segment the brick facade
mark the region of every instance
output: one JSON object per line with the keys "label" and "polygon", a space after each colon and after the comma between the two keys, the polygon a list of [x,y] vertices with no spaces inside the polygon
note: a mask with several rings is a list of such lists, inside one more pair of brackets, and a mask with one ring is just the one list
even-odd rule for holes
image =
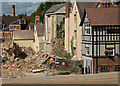
{"label": "brick facade", "polygon": [[[120,65],[120,58],[114,58],[116,57],[111,58],[110,56],[110,58],[106,57],[102,58],[98,58],[98,73],[103,72],[101,70],[101,66],[109,66],[109,71],[103,71],[106,72],[114,72],[115,70],[115,65]],[[93,58],[93,73],[96,73],[96,58]]]}

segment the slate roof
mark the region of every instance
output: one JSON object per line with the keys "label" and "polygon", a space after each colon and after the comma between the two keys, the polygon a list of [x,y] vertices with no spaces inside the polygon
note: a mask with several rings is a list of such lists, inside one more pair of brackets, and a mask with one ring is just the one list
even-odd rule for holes
{"label": "slate roof", "polygon": [[92,26],[103,25],[101,26],[106,25],[120,25],[120,17],[119,16],[120,12],[120,8],[86,8],[86,12],[88,16],[88,18],[90,22],[90,23]]}
{"label": "slate roof", "polygon": [[13,34],[14,40],[34,40],[34,35],[33,30],[16,30],[18,31],[14,31]]}
{"label": "slate roof", "polygon": [[19,19],[15,21],[9,24],[24,24],[24,20],[23,19]]}
{"label": "slate roof", "polygon": [[62,7],[65,6],[65,3],[61,4],[54,5],[45,12],[46,13],[53,13]]}
{"label": "slate roof", "polygon": [[0,19],[3,19],[1,20],[3,24],[4,23],[6,26],[9,26],[10,23],[19,19],[17,17],[9,16],[0,16]]}
{"label": "slate roof", "polygon": [[37,35],[40,36],[44,36],[45,26],[44,24],[36,24]]}
{"label": "slate roof", "polygon": [[99,2],[76,2],[79,12],[79,13],[81,17],[82,18],[85,8],[92,7],[97,7],[99,4]]}

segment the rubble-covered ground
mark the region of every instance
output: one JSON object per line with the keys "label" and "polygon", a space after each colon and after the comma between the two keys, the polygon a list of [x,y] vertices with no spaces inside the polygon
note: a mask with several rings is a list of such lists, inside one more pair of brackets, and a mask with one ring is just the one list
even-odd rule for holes
{"label": "rubble-covered ground", "polygon": [[22,75],[23,77],[24,73],[32,73],[32,70],[34,70],[40,69],[44,72],[42,73],[46,72],[43,70],[46,70],[46,65],[43,65],[42,63],[49,55],[48,56],[47,52],[43,51],[41,51],[37,53],[29,47],[30,48],[20,47],[12,41],[4,43],[3,42],[2,49],[2,63],[3,61],[2,70],[2,77],[6,78],[13,77],[17,77]]}

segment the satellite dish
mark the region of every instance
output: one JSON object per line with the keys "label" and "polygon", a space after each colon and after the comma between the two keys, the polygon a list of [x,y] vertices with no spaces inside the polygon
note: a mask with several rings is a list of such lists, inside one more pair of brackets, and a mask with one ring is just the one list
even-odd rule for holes
{"label": "satellite dish", "polygon": [[113,5],[114,6],[118,6],[118,5],[120,1],[119,2],[116,0],[111,0],[111,1]]}

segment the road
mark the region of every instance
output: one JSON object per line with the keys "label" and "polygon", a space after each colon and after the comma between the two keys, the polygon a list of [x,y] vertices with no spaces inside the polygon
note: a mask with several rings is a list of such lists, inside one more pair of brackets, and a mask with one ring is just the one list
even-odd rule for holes
{"label": "road", "polygon": [[2,79],[2,84],[118,84],[119,79],[118,78],[119,73],[115,72],[110,72],[112,73],[105,73],[97,74],[81,75],[77,75],[73,74],[69,75],[62,75],[50,76],[46,76],[43,74],[42,74],[26,75],[25,77],[21,78],[4,79]]}

